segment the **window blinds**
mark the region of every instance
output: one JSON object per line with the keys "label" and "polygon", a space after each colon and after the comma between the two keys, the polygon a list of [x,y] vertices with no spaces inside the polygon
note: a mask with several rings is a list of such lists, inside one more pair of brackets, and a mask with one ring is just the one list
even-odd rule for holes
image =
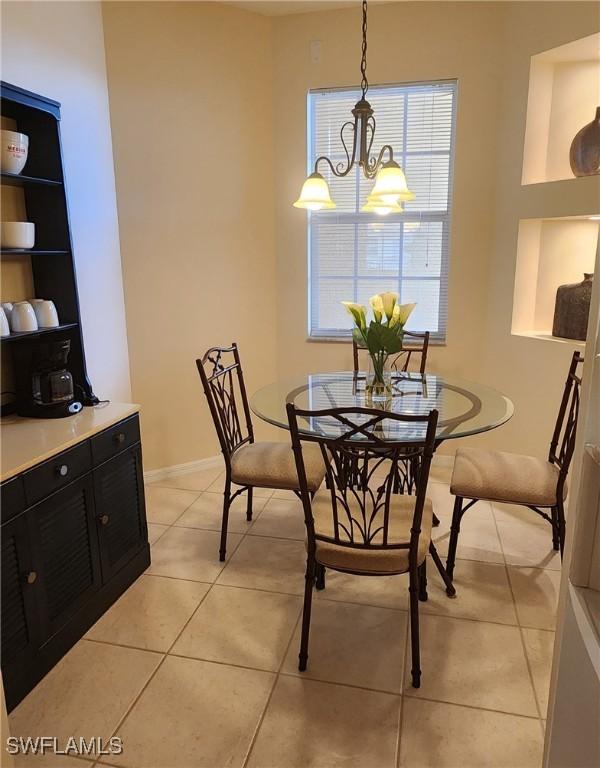
{"label": "window blinds", "polygon": [[[447,309],[447,286],[456,92],[456,82],[444,82],[397,86],[371,87],[367,96],[375,112],[376,130],[372,153],[376,155],[385,143],[394,147],[394,158],[404,169],[409,187],[416,195],[415,200],[404,204],[404,213],[385,216],[359,212],[374,183],[364,178],[360,169],[354,169],[346,178],[335,177],[324,162],[318,168],[329,184],[337,209],[310,213],[309,218],[309,332],[312,337],[341,337],[350,335],[353,322],[340,303],[343,299],[366,304],[373,293],[392,290],[400,293],[400,303],[416,302],[417,306],[407,325],[408,330],[419,331],[430,330],[432,339],[445,340]],[[308,97],[308,117],[309,167],[312,172],[317,156],[325,154],[335,163],[345,163],[345,155],[338,132],[361,94],[358,89],[311,91]]]}

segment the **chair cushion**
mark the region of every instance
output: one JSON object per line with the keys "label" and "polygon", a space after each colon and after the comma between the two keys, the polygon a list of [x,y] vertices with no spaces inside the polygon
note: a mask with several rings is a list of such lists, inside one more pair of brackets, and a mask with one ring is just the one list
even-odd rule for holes
{"label": "chair cushion", "polygon": [[[238,485],[250,485],[260,487],[297,490],[299,485],[295,458],[290,444],[281,442],[257,442],[241,446],[231,457],[231,480]],[[302,447],[308,487],[312,491],[316,491],[324,480],[325,467],[321,451],[318,445],[306,442]]]}
{"label": "chair cushion", "polygon": [[[370,574],[401,573],[409,570],[409,549],[369,549],[345,546],[317,540],[316,545],[316,561],[329,568]],[[391,500],[388,544],[409,543],[416,496],[394,494]],[[316,534],[334,537],[333,513],[330,490],[324,489],[316,494],[312,502],[312,509]],[[418,548],[418,564],[422,563],[428,552],[431,535],[433,508],[431,501],[426,499],[423,512]],[[360,520],[361,514],[358,502],[354,500],[356,507],[353,511],[353,518]],[[345,513],[338,506],[338,518],[340,522],[347,520]],[[373,544],[382,544],[381,532],[373,538]],[[344,534],[340,530],[340,537]]]}
{"label": "chair cushion", "polygon": [[[554,506],[557,501],[557,486],[559,471],[556,466],[545,460],[532,457],[497,451],[486,451],[469,448],[458,448],[456,455],[450,489],[455,496],[537,506]],[[565,483],[564,496],[566,496],[567,488]]]}

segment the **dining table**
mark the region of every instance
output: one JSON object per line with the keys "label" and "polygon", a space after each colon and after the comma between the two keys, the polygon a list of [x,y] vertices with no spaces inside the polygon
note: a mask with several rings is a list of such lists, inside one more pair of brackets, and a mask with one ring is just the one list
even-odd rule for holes
{"label": "dining table", "polygon": [[[433,408],[438,411],[436,447],[443,441],[473,435],[495,429],[508,421],[513,414],[514,406],[510,399],[492,387],[455,377],[429,373],[400,372],[392,374],[391,389],[384,395],[372,394],[367,374],[348,371],[304,374],[282,379],[267,385],[255,392],[250,401],[250,408],[256,416],[268,423],[284,429],[289,429],[286,406],[292,402],[298,409],[314,411],[336,408],[368,407],[400,414],[427,415]],[[404,422],[387,418],[378,424],[379,438],[386,441],[409,444],[423,439],[427,422]],[[326,415],[297,418],[300,434],[316,434],[334,439],[339,436],[341,426],[338,420]],[[364,435],[360,431],[352,438],[358,440],[364,439]]]}

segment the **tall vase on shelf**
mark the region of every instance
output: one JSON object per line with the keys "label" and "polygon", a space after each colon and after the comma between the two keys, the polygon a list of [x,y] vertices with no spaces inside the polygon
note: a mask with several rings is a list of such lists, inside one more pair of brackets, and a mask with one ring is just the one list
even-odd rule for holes
{"label": "tall vase on shelf", "polygon": [[373,319],[367,324],[367,310],[363,305],[351,302],[342,302],[354,320],[353,338],[359,346],[368,350],[369,356],[369,368],[366,385],[368,399],[373,400],[390,398],[392,393],[392,376],[390,356],[401,352],[405,325],[416,304],[397,304],[398,293],[387,292],[372,296],[369,301],[373,314]]}

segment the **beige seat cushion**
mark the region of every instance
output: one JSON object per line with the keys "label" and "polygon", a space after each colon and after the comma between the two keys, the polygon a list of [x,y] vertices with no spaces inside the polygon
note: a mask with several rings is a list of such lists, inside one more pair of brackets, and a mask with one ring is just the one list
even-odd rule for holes
{"label": "beige seat cushion", "polygon": [[[552,506],[556,504],[559,469],[550,462],[532,457],[496,451],[486,451],[469,448],[458,448],[456,455],[450,489],[455,496],[537,506]],[[567,489],[565,482],[564,496]]]}
{"label": "beige seat cushion", "polygon": [[[353,571],[365,573],[398,573],[409,571],[409,549],[364,549],[338,545],[317,540],[316,545],[316,560],[325,566],[346,571]],[[388,544],[409,543],[416,497],[398,494],[392,496],[388,537]],[[316,494],[312,502],[312,508],[316,534],[334,537],[333,512],[330,491],[325,488]],[[431,501],[427,499],[424,507],[418,547],[418,564],[422,563],[428,552],[431,535],[433,508]],[[362,515],[357,501],[352,517],[356,520],[362,520]],[[338,519],[345,524],[348,519],[344,510],[338,506]],[[382,544],[382,534],[377,534],[373,540],[374,544]],[[380,513],[379,525],[383,522]],[[344,535],[340,529],[340,538]]]}
{"label": "beige seat cushion", "polygon": [[[257,442],[243,446],[234,453],[231,459],[231,480],[238,485],[250,485],[261,487],[297,490],[299,485],[295,459],[290,443]],[[317,444],[305,443],[302,447],[308,486],[311,491],[317,490],[323,481],[325,468],[320,448]]]}

